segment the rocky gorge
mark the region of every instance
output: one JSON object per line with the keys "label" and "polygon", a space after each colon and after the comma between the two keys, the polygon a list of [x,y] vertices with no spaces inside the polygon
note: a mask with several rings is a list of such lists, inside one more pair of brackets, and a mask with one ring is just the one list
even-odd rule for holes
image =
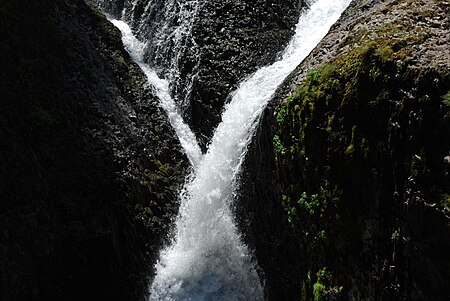
{"label": "rocky gorge", "polygon": [[[98,9],[117,19],[124,14],[139,37],[150,36],[159,42],[149,45],[145,55],[161,76],[174,77],[170,89],[203,148],[207,146],[229,96],[241,80],[261,66],[274,61],[290,37],[304,1],[205,1],[198,9],[187,40],[166,38],[179,25],[181,8],[192,9],[190,0],[173,7],[169,1],[80,1],[65,0],[22,3],[7,0],[0,3],[1,60],[0,207],[0,295],[3,300],[145,300],[160,246],[166,243],[179,205],[177,195],[190,167],[175,134],[139,67],[133,63],[120,41],[120,34]],[[329,33],[301,65],[285,80],[264,112],[239,175],[239,189],[234,198],[233,210],[244,240],[254,252],[268,300],[447,300],[450,290],[450,223],[449,201],[450,101],[450,5],[449,1],[354,0]],[[144,15],[150,20],[144,26],[136,20]]]}
{"label": "rocky gorge", "polygon": [[[182,1],[178,2],[168,1],[133,1],[96,0],[91,2],[97,3],[102,10],[115,18],[126,20],[135,31],[139,39],[150,41],[146,51],[147,61],[156,68],[161,76],[171,78],[172,94],[182,109],[185,120],[189,122],[204,150],[219,122],[224,104],[228,101],[230,93],[235,90],[240,81],[260,67],[274,61],[277,55],[284,47],[291,37],[301,9],[305,4],[304,0],[237,1],[233,0],[219,1]],[[188,32],[183,32],[183,22],[192,24]],[[180,16],[193,14],[188,19],[183,21]],[[181,31],[176,31],[181,27]]]}

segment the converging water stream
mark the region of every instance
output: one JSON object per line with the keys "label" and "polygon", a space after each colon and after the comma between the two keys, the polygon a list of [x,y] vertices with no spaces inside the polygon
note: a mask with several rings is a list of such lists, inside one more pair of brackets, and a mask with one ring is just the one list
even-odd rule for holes
{"label": "converging water stream", "polygon": [[156,268],[156,275],[150,287],[150,300],[193,301],[213,300],[217,301],[264,300],[263,284],[257,273],[257,264],[248,248],[242,241],[230,210],[230,203],[235,186],[235,180],[245,156],[247,148],[262,112],[278,86],[282,83],[286,76],[293,71],[321,40],[352,0],[318,0],[311,2],[310,8],[301,15],[295,33],[280,60],[268,66],[263,67],[242,82],[233,94],[231,102],[227,105],[222,116],[222,121],[217,127],[206,154],[202,155],[194,135],[183,121],[170,95],[167,81],[160,79],[152,69],[143,61],[143,50],[146,45],[136,39],[127,24],[122,21],[111,20],[122,32],[124,45],[136,63],[141,67],[155,91],[168,115],[170,120],[193,167],[193,171],[187,180],[180,194],[181,205],[176,221],[172,244],[162,250]]}

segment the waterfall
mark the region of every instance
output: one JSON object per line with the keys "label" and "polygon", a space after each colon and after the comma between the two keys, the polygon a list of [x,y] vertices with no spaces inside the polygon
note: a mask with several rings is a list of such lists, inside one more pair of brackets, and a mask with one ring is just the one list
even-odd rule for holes
{"label": "waterfall", "polygon": [[[193,26],[204,1],[196,0],[171,0],[167,1],[159,0],[144,1],[138,0],[125,0],[121,15],[121,20],[128,23],[138,37],[148,42],[145,55],[149,57],[152,65],[156,68],[157,74],[166,78],[169,83],[170,90],[172,95],[177,101],[181,110],[187,106],[190,99],[191,90],[199,65],[199,49],[192,34]],[[190,59],[193,64],[192,70],[186,74],[181,75],[182,63],[188,50],[192,53]]]}
{"label": "waterfall", "polygon": [[126,49],[132,58],[139,66],[147,77],[149,83],[153,88],[157,97],[159,98],[160,104],[168,115],[170,123],[175,130],[183,149],[187,156],[192,166],[195,168],[200,161],[202,154],[197,142],[195,135],[184,121],[180,114],[174,101],[169,92],[169,84],[167,80],[159,78],[155,71],[146,64],[144,63],[143,58],[146,44],[139,41],[133,34],[130,27],[125,22],[117,20],[109,19],[122,33],[122,40]]}
{"label": "waterfall", "polygon": [[[170,94],[177,104],[181,113],[189,106],[193,84],[197,76],[200,62],[199,49],[192,32],[200,11],[206,1],[202,0],[86,0],[92,2],[103,11],[111,19],[119,19],[128,25],[139,40],[146,41],[146,46],[143,54],[146,62],[154,69],[155,73],[164,78],[168,81]],[[183,66],[183,62],[189,60],[190,67]]]}
{"label": "waterfall", "polygon": [[317,0],[311,2],[310,8],[301,15],[294,35],[279,61],[260,69],[241,83],[233,95],[222,116],[222,120],[215,132],[206,154],[202,156],[192,133],[179,116],[175,105],[170,96],[167,81],[158,78],[155,72],[143,62],[143,50],[146,46],[134,37],[129,27],[123,21],[112,21],[122,31],[124,44],[134,60],[139,64],[157,93],[194,168],[180,195],[181,204],[175,225],[175,233],[172,244],[161,251],[159,260],[156,266],[156,275],[150,287],[150,300],[200,300],[228,301],[239,300],[263,300],[263,286],[258,276],[256,264],[249,249],[242,241],[233,219],[229,206],[235,187],[235,181],[260,115],[276,89],[290,72],[304,59],[323,37],[352,0]]}

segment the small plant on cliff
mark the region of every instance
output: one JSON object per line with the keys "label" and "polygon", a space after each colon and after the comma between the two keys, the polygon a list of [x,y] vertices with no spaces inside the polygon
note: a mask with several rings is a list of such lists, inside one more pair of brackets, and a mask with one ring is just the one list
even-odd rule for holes
{"label": "small plant on cliff", "polygon": [[320,203],[319,198],[317,194],[314,194],[310,196],[305,192],[303,192],[298,202],[301,208],[311,215],[313,215],[319,209],[320,205]]}
{"label": "small plant on cliff", "polygon": [[441,203],[443,207],[447,208],[447,210],[450,210],[450,196],[449,194],[446,194],[442,195],[441,199]]}
{"label": "small plant on cliff", "polygon": [[313,285],[313,291],[314,301],[321,301],[323,298],[326,288],[324,285],[318,282]]}
{"label": "small plant on cliff", "polygon": [[294,227],[294,224],[298,217],[297,216],[297,209],[291,204],[291,200],[288,196],[284,195],[282,197],[282,204],[285,211],[287,212],[288,216],[288,221],[290,225]]}
{"label": "small plant on cliff", "polygon": [[276,119],[277,123],[282,124],[284,123],[286,115],[286,110],[285,106],[282,106],[278,112],[276,116]]}
{"label": "small plant on cliff", "polygon": [[324,267],[318,271],[316,275],[317,277],[317,282],[313,286],[313,293],[314,301],[331,300],[338,300],[343,290],[343,286],[333,286],[333,277],[326,267]]}
{"label": "small plant on cliff", "polygon": [[273,143],[276,154],[283,155],[285,155],[286,151],[286,149],[282,143],[279,136],[278,135],[274,135],[273,139]]}
{"label": "small plant on cliff", "polygon": [[448,108],[450,108],[450,90],[443,96],[442,97],[442,101],[444,105]]}
{"label": "small plant on cliff", "polygon": [[317,277],[317,281],[313,286],[313,291],[314,301],[321,301],[323,298],[327,290],[327,286],[331,283],[332,279],[332,277],[330,273],[327,269],[328,268],[324,267],[318,271],[316,275]]}
{"label": "small plant on cliff", "polygon": [[321,72],[317,69],[313,69],[309,71],[308,72],[306,75],[306,79],[311,82],[318,82],[321,77]]}

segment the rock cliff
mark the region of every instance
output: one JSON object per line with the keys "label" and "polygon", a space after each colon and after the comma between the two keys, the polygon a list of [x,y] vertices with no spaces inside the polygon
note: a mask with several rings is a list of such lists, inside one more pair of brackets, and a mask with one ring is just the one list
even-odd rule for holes
{"label": "rock cliff", "polygon": [[128,56],[122,45],[119,32],[94,9],[83,2],[70,0],[27,2],[5,0],[0,3],[0,105],[0,300],[138,300],[143,297],[147,288],[151,269],[164,236],[177,209],[177,190],[183,179],[187,164],[174,133],[146,83],[146,78]]}
{"label": "rock cliff", "polygon": [[146,51],[147,62],[159,70],[159,75],[172,81],[172,91],[175,99],[183,110],[185,120],[189,123],[203,148],[207,145],[216,127],[220,121],[222,110],[231,92],[235,90],[239,82],[259,67],[272,62],[288,42],[298,18],[301,7],[305,6],[305,0],[256,0],[194,1],[186,0],[178,1],[152,1],[148,6],[146,1],[131,1],[91,0],[96,3],[106,12],[117,18],[122,18],[130,24],[141,40],[149,41]]}
{"label": "rock cliff", "polygon": [[[94,2],[114,17],[118,17],[124,9],[129,11],[132,25],[142,39],[177,26],[177,10],[165,15],[157,13],[168,3],[154,0],[146,23],[139,29],[139,16],[145,12],[144,2],[134,1],[83,1],[61,0],[28,4],[7,0],[0,4],[1,27],[0,74],[1,128],[0,207],[0,288],[2,300],[75,300],[88,299],[134,300],[144,298],[154,261],[177,209],[177,192],[187,169],[186,159],[172,130],[138,67],[134,65],[123,48],[118,31],[92,6]],[[288,40],[303,1],[251,1],[205,2],[194,22],[192,39],[186,40],[180,56],[180,84],[172,88],[180,100],[188,85],[192,85],[193,96],[186,108],[186,117],[196,130],[204,146],[220,118],[220,113],[228,95],[242,78],[274,58]],[[155,45],[146,55],[163,76],[169,72],[173,47],[169,44]],[[166,28],[161,28],[162,21],[169,21]]]}
{"label": "rock cliff", "polygon": [[[280,282],[280,277],[291,275],[288,281],[294,281],[293,300],[446,300],[450,293],[448,282],[450,275],[450,213],[449,209],[450,175],[449,155],[450,147],[450,52],[450,6],[448,1],[355,0],[327,36],[281,87],[272,104],[266,111],[255,140],[250,147],[242,177],[244,188],[239,202],[245,209],[239,213],[241,222],[251,227],[246,237],[255,248],[261,267],[268,276],[267,281]],[[286,254],[286,258],[272,258],[281,249]],[[289,222],[292,233],[279,226]],[[273,300],[280,300],[275,288]],[[281,267],[285,272],[280,273],[273,266]],[[285,215],[278,213],[282,206]]]}
{"label": "rock cliff", "polygon": [[[450,3],[442,0],[355,0],[315,50],[284,83],[264,113],[241,172],[234,210],[245,240],[255,251],[269,300],[447,300],[449,295],[450,251]],[[119,32],[92,6],[83,1],[65,0],[26,2],[3,0],[0,4],[0,290],[1,300],[143,300],[157,254],[177,210],[177,192],[188,170],[187,161],[166,118],[139,68],[131,61],[121,43]],[[184,115],[194,128],[204,147],[218,122],[227,97],[241,79],[261,65],[272,61],[288,40],[303,0],[233,1],[205,1],[193,23],[191,39],[185,40],[178,67],[180,82],[172,87],[181,103],[189,85],[193,88]],[[140,36],[166,30],[159,27],[164,18],[170,21],[168,31],[177,26],[177,19],[156,13],[169,1],[152,1],[152,21],[142,25],[138,18],[145,10],[145,2],[132,1],[138,5],[130,12]],[[147,55],[162,76],[169,73],[173,48],[169,39],[165,52],[154,46]],[[99,0],[103,8],[116,17],[133,4],[129,1]]]}

